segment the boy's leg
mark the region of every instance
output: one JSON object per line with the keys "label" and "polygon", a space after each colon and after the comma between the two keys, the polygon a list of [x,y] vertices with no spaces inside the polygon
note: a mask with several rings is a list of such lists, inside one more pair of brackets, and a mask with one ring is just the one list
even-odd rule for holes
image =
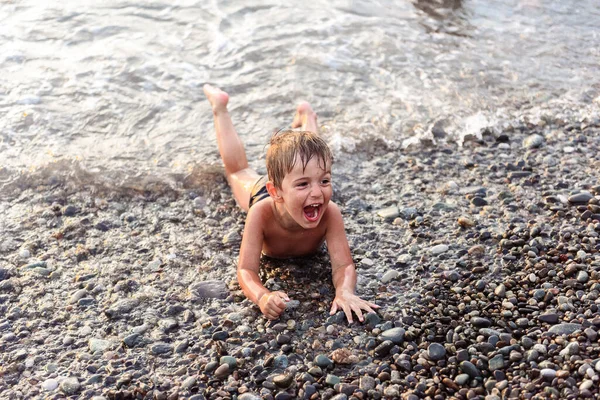
{"label": "boy's leg", "polygon": [[297,128],[301,127],[302,131],[309,131],[314,133],[318,133],[317,116],[308,102],[303,102],[299,104],[291,126],[293,128]]}
{"label": "boy's leg", "polygon": [[213,112],[218,148],[225,167],[226,176],[233,193],[235,199],[240,207],[246,211],[248,211],[251,192],[254,184],[260,177],[258,173],[249,167],[244,147],[234,127],[230,116],[227,109],[227,105],[229,98],[228,94],[215,87],[208,85],[204,85],[203,89],[206,96],[211,104]]}

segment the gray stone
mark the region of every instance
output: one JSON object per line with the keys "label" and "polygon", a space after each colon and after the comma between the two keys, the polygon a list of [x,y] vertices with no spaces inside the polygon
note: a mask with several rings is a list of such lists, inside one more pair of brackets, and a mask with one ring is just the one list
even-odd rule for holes
{"label": "gray stone", "polygon": [[370,376],[366,375],[365,376],[361,376],[359,382],[359,388],[365,392],[366,392],[375,388],[376,384],[376,382],[374,378]]}
{"label": "gray stone", "polygon": [[541,322],[549,323],[550,324],[554,324],[558,323],[559,319],[559,315],[556,313],[547,313],[539,316],[538,315],[538,320]]}
{"label": "gray stone", "polygon": [[488,367],[490,371],[494,371],[497,370],[502,369],[505,367],[504,360],[503,356],[501,354],[497,354],[497,355],[490,359],[488,363]]}
{"label": "gray stone", "polygon": [[71,304],[75,304],[87,294],[87,290],[85,289],[81,289],[79,290],[78,290],[70,297],[69,302]]}
{"label": "gray stone", "polygon": [[373,327],[377,325],[381,322],[381,317],[380,319],[379,315],[374,312],[370,312],[366,314],[364,318],[365,320],[365,324],[366,324]]}
{"label": "gray stone", "polygon": [[488,319],[479,317],[472,317],[470,321],[473,326],[477,328],[488,328],[493,324]]}
{"label": "gray stone", "polygon": [[60,388],[62,392],[68,395],[72,395],[76,393],[80,390],[81,385],[76,377],[69,377],[65,379],[60,383]]}
{"label": "gray stone", "polygon": [[191,377],[187,377],[182,383],[181,386],[183,389],[187,389],[191,388],[196,385],[197,381],[197,378],[194,376],[189,376]]}
{"label": "gray stone", "polygon": [[464,373],[456,376],[455,380],[454,380],[457,385],[463,386],[470,381],[470,377],[468,374]]}
{"label": "gray stone", "polygon": [[246,392],[238,396],[238,400],[262,400],[262,397],[256,394],[250,392]]}
{"label": "gray stone", "polygon": [[123,342],[127,347],[132,348],[138,343],[140,336],[139,334],[135,333],[134,333],[127,336],[123,339]]}
{"label": "gray stone", "polygon": [[235,357],[229,356],[222,356],[219,361],[220,361],[220,364],[226,364],[228,365],[230,370],[233,370],[237,365],[237,361]]}
{"label": "gray stone", "polygon": [[384,219],[386,221],[391,221],[393,220],[400,215],[399,210],[397,206],[391,206],[377,211],[377,215]]}
{"label": "gray stone", "polygon": [[340,383],[341,379],[337,376],[336,375],[328,374],[326,377],[325,381],[327,385],[333,386],[339,383]]}
{"label": "gray stone", "polygon": [[226,283],[222,281],[214,280],[209,280],[207,281],[197,282],[189,286],[189,290],[191,294],[195,297],[200,298],[213,298],[222,299],[226,298],[229,294]]}
{"label": "gray stone", "polygon": [[291,300],[287,302],[285,302],[285,308],[290,310],[298,308],[300,304],[300,301],[298,300]]}
{"label": "gray stone", "polygon": [[441,244],[434,246],[428,250],[434,255],[438,255],[443,253],[449,250],[449,246],[448,246],[444,244]]}
{"label": "gray stone", "polygon": [[401,345],[404,341],[404,337],[406,332],[404,328],[397,327],[395,328],[389,329],[382,332],[378,337],[379,340],[383,342],[388,340],[395,344]]}
{"label": "gray stone", "polygon": [[548,368],[543,368],[545,369],[541,369],[540,374],[542,377],[543,378],[549,381],[553,380],[556,376],[556,371],[552,369]]}
{"label": "gray stone", "polygon": [[58,381],[54,379],[48,379],[43,382],[42,381],[41,387],[46,391],[54,391],[59,385]]}
{"label": "gray stone", "polygon": [[395,270],[388,270],[383,276],[381,279],[382,283],[387,283],[399,277],[399,272]]}
{"label": "gray stone", "polygon": [[126,298],[128,299],[123,299],[116,302],[112,305],[109,309],[105,310],[105,313],[109,318],[114,319],[123,318],[139,305],[140,301],[136,298]]}
{"label": "gray stone", "polygon": [[95,353],[96,351],[103,352],[111,348],[112,344],[110,341],[101,339],[94,338],[90,338],[88,342],[89,349],[91,353]]}
{"label": "gray stone", "polygon": [[446,354],[446,350],[443,345],[442,345],[438,343],[431,343],[428,347],[427,354],[428,352],[428,357],[433,361],[437,361],[442,359],[444,358]]}
{"label": "gray stone", "polygon": [[464,361],[460,363],[460,369],[467,374],[472,378],[476,378],[481,376],[481,372],[479,370],[475,365],[468,361]]}
{"label": "gray stone", "polygon": [[529,149],[536,148],[540,147],[543,143],[544,141],[544,137],[538,134],[533,134],[524,139],[523,143],[523,147]]}
{"label": "gray stone", "polygon": [[289,365],[289,361],[287,356],[285,355],[277,355],[273,360],[273,367],[276,368],[280,368],[285,369]]}
{"label": "gray stone", "polygon": [[568,201],[571,203],[578,204],[587,204],[593,197],[593,195],[587,192],[581,192],[568,197]]}
{"label": "gray stone", "polygon": [[568,335],[573,333],[578,330],[579,330],[583,329],[581,324],[573,323],[563,323],[561,324],[552,326],[548,331],[550,333],[554,333],[558,335]]}
{"label": "gray stone", "polygon": [[381,343],[381,344],[377,346],[374,350],[375,355],[380,356],[378,357],[383,357],[389,354],[390,350],[394,347],[394,343],[390,340],[386,340]]}
{"label": "gray stone", "polygon": [[576,278],[578,282],[582,283],[586,283],[588,281],[589,277],[588,273],[585,271],[579,271],[579,272]]}
{"label": "gray stone", "polygon": [[326,356],[327,355],[320,354],[315,357],[315,364],[321,368],[326,368],[333,364],[333,361]]}
{"label": "gray stone", "polygon": [[403,208],[400,212],[400,216],[404,219],[407,220],[411,220],[415,218],[418,214],[418,212],[416,208],[410,207],[405,207],[407,208]]}
{"label": "gray stone", "polygon": [[151,353],[154,355],[159,355],[163,354],[172,353],[173,351],[173,346],[170,344],[159,342],[153,344],[150,348]]}
{"label": "gray stone", "polygon": [[237,229],[229,232],[223,237],[222,243],[224,244],[235,245],[239,245],[241,242],[242,238]]}

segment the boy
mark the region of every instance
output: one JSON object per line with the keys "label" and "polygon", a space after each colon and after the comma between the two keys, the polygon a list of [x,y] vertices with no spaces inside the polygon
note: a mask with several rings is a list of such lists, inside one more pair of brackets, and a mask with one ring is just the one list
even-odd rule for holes
{"label": "boy", "polygon": [[238,204],[247,214],[240,252],[237,273],[239,283],[245,295],[256,304],[268,319],[277,319],[285,309],[285,302],[289,301],[287,294],[281,291],[270,291],[262,285],[258,275],[261,253],[274,258],[296,257],[315,253],[326,240],[332,266],[332,278],[336,293],[330,313],[335,314],[340,308],[346,315],[348,322],[352,323],[352,311],[363,322],[363,311],[372,312],[377,305],[361,299],[355,295],[356,273],[344,229],[341,213],[337,205],[330,201],[332,195],[331,178],[332,155],[327,145],[317,134],[317,117],[308,103],[304,102],[299,105],[291,127],[303,130],[281,132],[273,136],[267,154],[268,180],[249,168],[243,145],[234,128],[227,107],[229,94],[209,85],[204,85],[204,92],[212,106],[218,146],[224,165],[227,179]]}

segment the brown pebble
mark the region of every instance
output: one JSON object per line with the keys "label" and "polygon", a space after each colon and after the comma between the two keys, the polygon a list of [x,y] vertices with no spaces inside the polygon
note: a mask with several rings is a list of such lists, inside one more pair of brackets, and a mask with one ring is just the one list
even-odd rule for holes
{"label": "brown pebble", "polygon": [[444,379],[443,377],[442,383],[447,387],[456,391],[457,391],[460,389],[458,385],[452,380],[446,377]]}
{"label": "brown pebble", "polygon": [[462,216],[458,218],[458,225],[464,228],[469,228],[475,226],[475,222],[467,217]]}

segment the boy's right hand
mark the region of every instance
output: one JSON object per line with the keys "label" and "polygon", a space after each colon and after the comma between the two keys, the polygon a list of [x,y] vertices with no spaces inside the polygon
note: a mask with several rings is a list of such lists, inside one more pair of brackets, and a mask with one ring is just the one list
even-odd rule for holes
{"label": "boy's right hand", "polygon": [[285,302],[290,300],[286,293],[279,291],[275,291],[264,294],[259,300],[259,307],[261,311],[268,319],[273,320],[278,319],[280,315],[285,309]]}

